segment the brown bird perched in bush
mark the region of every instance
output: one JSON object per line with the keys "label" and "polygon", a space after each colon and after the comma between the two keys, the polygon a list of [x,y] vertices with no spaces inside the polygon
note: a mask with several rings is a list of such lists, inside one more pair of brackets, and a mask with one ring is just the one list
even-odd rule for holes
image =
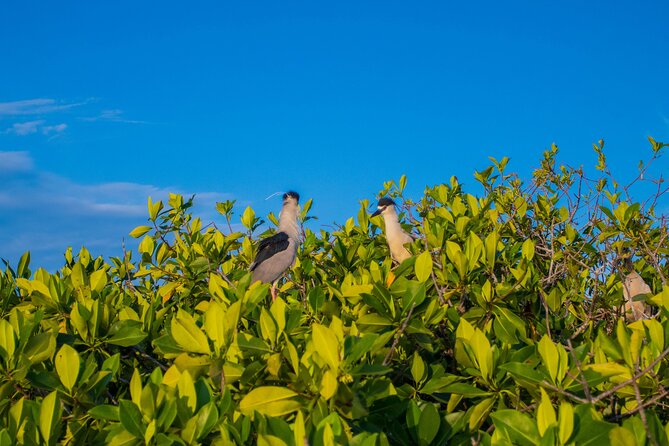
{"label": "brown bird perched in bush", "polygon": [[385,197],[378,200],[377,210],[371,216],[382,215],[384,219],[386,232],[386,236],[392,258],[399,263],[411,257],[411,253],[403,246],[412,242],[413,238],[403,230],[399,222],[395,207],[395,202],[389,198]]}
{"label": "brown bird perched in bush", "polygon": [[648,307],[643,301],[634,301],[635,296],[651,293],[651,289],[639,274],[635,270],[630,257],[625,260],[625,265],[628,272],[623,281],[623,291],[625,316],[627,321],[630,322],[648,318],[650,312]]}
{"label": "brown bird perched in bush", "polygon": [[279,227],[277,233],[260,241],[257,254],[249,269],[253,272],[252,283],[258,281],[272,284],[271,289],[272,300],[276,300],[276,283],[286,270],[294,263],[299,242],[300,230],[297,220],[298,212],[299,194],[291,191],[283,194],[283,206],[279,218]]}

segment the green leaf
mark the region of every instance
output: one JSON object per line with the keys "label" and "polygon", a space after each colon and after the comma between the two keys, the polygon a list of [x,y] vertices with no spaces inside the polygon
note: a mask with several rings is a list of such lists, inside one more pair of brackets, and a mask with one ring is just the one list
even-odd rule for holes
{"label": "green leaf", "polygon": [[414,267],[416,276],[419,282],[424,282],[428,280],[431,276],[432,271],[433,267],[433,263],[431,255],[428,251],[424,251],[416,259]]}
{"label": "green leaf", "polygon": [[320,324],[314,323],[312,326],[312,342],[314,343],[314,347],[319,356],[328,364],[333,371],[337,371],[340,363],[340,352],[338,339],[331,329]]}
{"label": "green leaf", "polygon": [[144,226],[138,226],[132,230],[129,234],[130,236],[134,238],[138,238],[144,235],[153,228],[149,227],[151,226],[142,225]]}
{"label": "green leaf", "polygon": [[544,376],[527,364],[515,362],[509,362],[499,366],[499,368],[508,372],[519,382],[525,384],[538,384],[544,380]]}
{"label": "green leaf", "polygon": [[580,446],[595,446],[609,443],[609,434],[615,425],[611,423],[604,422],[598,419],[599,415],[588,405],[577,405],[574,411],[576,422],[573,424],[578,427],[576,434],[571,441]]}
{"label": "green leaf", "polygon": [[428,403],[423,407],[418,424],[418,435],[421,445],[430,445],[437,434],[439,430],[441,421],[439,413],[434,404]]}
{"label": "green leaf", "polygon": [[180,399],[183,401],[190,411],[191,416],[196,411],[197,405],[197,395],[194,383],[190,373],[185,369],[181,374],[177,383],[177,386]]}
{"label": "green leaf", "polygon": [[16,335],[10,323],[3,319],[0,319],[0,355],[8,362],[13,357],[16,346]]}
{"label": "green leaf", "polygon": [[458,273],[459,279],[464,279],[468,270],[467,259],[463,253],[460,246],[456,243],[449,240],[446,243],[446,250],[447,256],[450,261],[455,267]]}
{"label": "green leaf", "polygon": [[103,270],[98,270],[93,272],[90,276],[90,281],[91,289],[95,291],[100,292],[104,287],[107,283],[107,273]]}
{"label": "green leaf", "polygon": [[33,365],[44,361],[51,358],[55,351],[56,347],[56,337],[50,333],[40,333],[30,337],[23,352]]}
{"label": "green leaf", "polygon": [[30,253],[31,252],[27,251],[21,256],[17,269],[17,276],[22,278],[27,277],[29,276],[29,272],[28,268],[30,261]]}
{"label": "green leaf", "polygon": [[488,415],[492,409],[495,402],[496,402],[497,398],[493,396],[485,399],[480,402],[472,409],[469,420],[469,426],[470,430],[474,431],[478,429],[486,419]]}
{"label": "green leaf", "polygon": [[296,415],[295,420],[293,424],[293,428],[295,445],[303,445],[307,444],[306,430],[305,427],[304,417],[301,411],[298,411]]}
{"label": "green leaf", "polygon": [[262,337],[273,345],[276,341],[277,335],[277,325],[274,320],[269,311],[265,308],[261,308],[260,321],[260,326]]}
{"label": "green leaf", "polygon": [[237,343],[239,347],[242,351],[247,351],[251,354],[266,353],[272,353],[273,351],[265,342],[258,338],[245,333],[240,332],[238,336]]}
{"label": "green leaf", "polygon": [[12,446],[14,443],[11,436],[5,427],[0,432],[0,446]]}
{"label": "green leaf", "polygon": [[399,183],[399,188],[400,192],[404,190],[406,186],[407,182],[407,176],[403,174],[400,178]]}
{"label": "green leaf", "polygon": [[638,444],[636,439],[634,433],[623,427],[615,426],[610,431],[608,436],[609,442],[608,444],[612,446],[635,446]]}
{"label": "green leaf", "polygon": [[218,421],[219,413],[214,401],[211,401],[203,406],[198,412],[197,416],[196,439],[201,440],[209,434]]}
{"label": "green leaf", "polygon": [[416,350],[413,355],[411,371],[412,376],[414,381],[417,385],[423,381],[427,376],[427,371],[424,362]]}
{"label": "green leaf", "polygon": [[188,352],[194,353],[209,354],[210,352],[209,344],[206,336],[199,328],[190,314],[185,311],[180,309],[176,317],[172,319],[171,326],[171,330],[172,336],[179,347]]}
{"label": "green leaf", "polygon": [[496,428],[504,431],[514,444],[518,444],[522,446],[535,446],[540,442],[540,437],[536,426],[533,420],[527,415],[515,410],[508,409],[504,409],[492,413],[491,416]]}
{"label": "green leaf", "polygon": [[497,248],[498,240],[498,234],[495,232],[491,232],[485,239],[484,243],[485,247],[486,266],[491,270],[493,269],[496,261]]}
{"label": "green leaf", "polygon": [[542,361],[554,383],[557,383],[557,379],[559,363],[559,358],[558,349],[548,335],[544,335],[537,345],[538,350],[541,356]]}
{"label": "green leaf", "polygon": [[285,387],[269,386],[257,387],[251,391],[240,401],[239,408],[244,415],[252,415],[254,411],[267,416],[282,416],[297,410],[301,407],[301,404],[293,399],[298,394],[293,391]]}
{"label": "green leaf", "polygon": [[80,369],[80,358],[78,352],[66,343],[58,352],[55,359],[55,365],[58,376],[61,382],[70,393],[77,382]]}
{"label": "green leaf", "polygon": [[147,202],[149,215],[151,221],[155,221],[157,218],[159,213],[162,209],[163,208],[163,204],[160,200],[154,203],[153,203],[151,198],[149,195],[148,200],[148,204]]}
{"label": "green leaf", "polygon": [[528,238],[523,242],[522,249],[522,256],[529,261],[533,259],[535,252],[535,246],[534,242],[530,239]]}
{"label": "green leaf", "polygon": [[559,412],[558,423],[558,434],[561,444],[566,444],[570,438],[573,432],[574,426],[574,410],[572,405],[568,403],[563,401],[560,405]]}
{"label": "green leaf", "polygon": [[143,439],[144,437],[145,428],[142,422],[142,415],[138,407],[133,402],[126,400],[119,400],[119,418],[122,426],[130,433],[137,438]]}
{"label": "green leaf", "polygon": [[379,335],[372,333],[367,333],[355,338],[351,337],[348,339],[355,339],[353,345],[347,353],[346,351],[345,362],[349,366],[358,360],[365,354],[369,352],[372,348]]}
{"label": "green leaf", "polygon": [[323,375],[321,382],[320,391],[320,395],[326,400],[328,400],[334,396],[336,392],[338,387],[338,383],[336,374],[331,370],[327,370]]}
{"label": "green leaf", "polygon": [[39,430],[45,443],[49,445],[54,444],[58,440],[57,432],[60,428],[60,422],[62,410],[60,399],[58,398],[57,391],[54,391],[44,397],[39,407]]}
{"label": "green leaf", "polygon": [[248,206],[243,213],[241,221],[244,226],[249,229],[252,229],[254,218],[255,220],[255,213],[253,209],[249,206]]}
{"label": "green leaf", "polygon": [[109,331],[111,335],[106,341],[107,343],[120,346],[127,347],[133,346],[138,344],[145,339],[148,335],[142,330],[143,324],[139,321],[128,319],[124,320],[118,321],[112,325]]}
{"label": "green leaf", "polygon": [[141,377],[138,369],[136,367],[134,370],[128,387],[130,394],[132,402],[136,404],[139,407],[141,407],[142,385]]}
{"label": "green leaf", "polygon": [[544,434],[549,427],[557,423],[557,418],[556,414],[549,397],[543,388],[541,388],[541,401],[537,409],[537,425],[540,436],[544,436]]}
{"label": "green leaf", "polygon": [[120,414],[118,406],[108,405],[102,404],[104,405],[98,405],[88,410],[88,414],[97,419],[102,420],[116,421],[120,421]]}
{"label": "green leaf", "polygon": [[125,430],[118,431],[113,431],[107,438],[107,446],[133,446],[137,445],[139,440],[132,434]]}

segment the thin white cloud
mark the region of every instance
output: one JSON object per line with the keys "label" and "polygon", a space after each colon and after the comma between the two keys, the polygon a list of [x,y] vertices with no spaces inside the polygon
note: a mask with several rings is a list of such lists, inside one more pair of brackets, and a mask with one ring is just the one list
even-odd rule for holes
{"label": "thin white cloud", "polygon": [[132,124],[145,124],[145,121],[126,119],[128,118],[123,117],[123,111],[119,109],[111,109],[109,110],[103,110],[96,116],[79,118],[80,120],[88,122],[100,122],[98,121],[111,122],[125,123]]}
{"label": "thin white cloud", "polygon": [[[170,192],[182,194],[187,199],[192,193],[174,188],[128,182],[110,182],[86,184],[36,168],[28,152],[0,152],[0,181],[3,186],[0,190],[0,215],[12,215],[10,219],[0,220],[0,257],[15,262],[26,249],[33,251],[34,266],[43,266],[52,270],[62,265],[63,253],[69,245],[77,251],[82,245],[88,247],[94,255],[118,256],[122,254],[121,244],[124,239],[129,249],[134,249],[136,241],[128,237],[128,233],[136,226],[146,224],[148,216],[147,199],[150,195],[153,201],[162,200],[166,204]],[[205,223],[223,220],[215,209],[215,202],[230,199],[232,195],[216,192],[196,193],[196,213]]]}
{"label": "thin white cloud", "polygon": [[12,126],[6,129],[3,133],[13,134],[20,136],[25,136],[40,133],[47,136],[55,136],[63,132],[67,129],[67,124],[63,123],[52,125],[45,125],[46,121],[44,120],[36,120],[34,121],[20,122],[12,124]]}
{"label": "thin white cloud", "polygon": [[47,126],[42,127],[41,130],[44,135],[58,134],[61,133],[67,129],[67,124],[63,123],[60,124]]}
{"label": "thin white cloud", "polygon": [[33,160],[32,159],[27,151],[0,151],[0,172],[26,172],[32,170],[34,166]]}
{"label": "thin white cloud", "polygon": [[37,98],[33,99],[8,102],[0,102],[0,116],[36,115],[41,115],[61,111],[63,111],[89,103],[90,100],[79,102],[60,102],[50,98]]}
{"label": "thin white cloud", "polygon": [[45,120],[35,120],[26,122],[14,123],[10,128],[6,129],[5,133],[12,133],[17,135],[22,136],[33,134],[38,132],[39,128],[44,124]]}

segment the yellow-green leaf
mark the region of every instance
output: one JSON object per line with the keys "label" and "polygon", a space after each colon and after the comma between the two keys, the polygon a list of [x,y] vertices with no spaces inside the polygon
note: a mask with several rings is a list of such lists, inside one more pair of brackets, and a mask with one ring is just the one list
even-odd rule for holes
{"label": "yellow-green leaf", "polygon": [[331,370],[329,370],[324,373],[321,383],[320,391],[320,395],[326,400],[328,400],[334,396],[336,392],[338,386],[337,375]]}
{"label": "yellow-green leaf", "polygon": [[522,256],[529,261],[533,259],[535,252],[535,246],[534,242],[530,239],[529,238],[524,241],[524,242],[522,246]]}
{"label": "yellow-green leaf", "polygon": [[338,368],[340,363],[339,344],[336,336],[330,328],[316,323],[312,325],[312,339],[315,349],[318,354],[330,367],[335,372]]}
{"label": "yellow-green leaf", "polygon": [[571,436],[574,426],[574,411],[573,406],[569,403],[562,401],[559,410],[559,419],[558,432],[561,445],[562,444],[567,444],[567,442]]}
{"label": "yellow-green leaf", "polygon": [[553,382],[555,382],[558,374],[559,360],[559,356],[557,347],[547,335],[544,335],[537,345],[539,353],[542,358],[542,361],[548,372]]}
{"label": "yellow-green leaf", "polygon": [[77,381],[80,368],[80,358],[78,352],[69,345],[65,344],[61,348],[56,355],[55,362],[56,371],[61,382],[68,391],[71,391]]}
{"label": "yellow-green leaf", "polygon": [[274,416],[281,416],[292,412],[299,409],[301,405],[299,402],[293,399],[297,393],[285,387],[269,386],[262,386],[254,389],[247,394],[240,402],[239,407],[241,412],[245,415],[252,415],[255,410],[263,415]]}
{"label": "yellow-green leaf", "polygon": [[304,417],[301,411],[298,411],[296,415],[295,420],[293,424],[293,429],[295,444],[298,445],[302,445],[306,444],[306,432],[304,420]]}
{"label": "yellow-green leaf", "polygon": [[141,406],[141,402],[142,386],[141,377],[139,372],[135,367],[132,377],[130,381],[129,389],[131,397],[132,402],[136,404],[139,408]]}
{"label": "yellow-green leaf", "polygon": [[186,369],[181,374],[181,375],[177,383],[177,386],[180,398],[184,398],[186,402],[187,407],[189,407],[191,411],[191,415],[195,412],[197,404],[197,396],[193,380],[190,374]]}
{"label": "yellow-green leaf", "polygon": [[245,209],[241,219],[242,223],[246,228],[251,229],[255,215],[255,213],[253,209],[249,206]]}
{"label": "yellow-green leaf", "polygon": [[433,267],[433,263],[431,255],[428,251],[424,251],[416,258],[415,265],[415,272],[417,279],[421,282],[425,282],[430,278],[432,271]]}
{"label": "yellow-green leaf", "polygon": [[418,384],[420,383],[427,377],[427,373],[424,362],[418,352],[414,350],[411,369],[411,373],[415,383]]}
{"label": "yellow-green leaf", "polygon": [[207,338],[197,325],[191,315],[183,310],[179,310],[176,317],[172,319],[171,326],[172,337],[177,344],[186,351],[193,353],[209,354],[210,350]]}
{"label": "yellow-green leaf", "polygon": [[107,276],[105,270],[95,270],[90,276],[90,285],[92,290],[99,292],[102,290],[107,283]]}
{"label": "yellow-green leaf", "polygon": [[129,234],[130,236],[134,238],[138,238],[142,236],[152,229],[151,228],[150,226],[142,225],[143,226],[138,226],[132,230]]}
{"label": "yellow-green leaf", "polygon": [[54,435],[58,427],[62,411],[60,400],[57,395],[57,391],[53,391],[44,398],[39,406],[39,429],[45,444],[54,444],[57,439]]}
{"label": "yellow-green leaf", "polygon": [[260,321],[259,319],[261,332],[263,338],[273,344],[276,340],[277,336],[277,326],[274,320],[269,311],[264,308],[261,308]]}
{"label": "yellow-green leaf", "polygon": [[9,322],[4,319],[0,319],[0,353],[7,361],[12,358],[16,347],[16,336],[14,330]]}
{"label": "yellow-green leaf", "polygon": [[541,401],[537,409],[537,424],[538,430],[540,435],[543,436],[546,431],[549,427],[557,422],[556,414],[549,397],[543,388],[540,388],[541,394]]}

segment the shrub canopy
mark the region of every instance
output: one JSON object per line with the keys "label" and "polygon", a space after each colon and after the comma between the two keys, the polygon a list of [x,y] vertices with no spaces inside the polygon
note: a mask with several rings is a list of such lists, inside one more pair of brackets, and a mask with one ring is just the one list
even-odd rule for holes
{"label": "shrub canopy", "polygon": [[[649,167],[665,145],[651,140],[650,162],[639,166],[638,177],[622,187],[608,170],[602,142],[594,146],[599,158],[595,177],[556,162],[557,148],[550,148],[527,182],[508,172],[506,158],[473,175],[481,193],[468,192],[456,179],[428,188],[417,201],[404,196],[406,177],[386,183],[378,196],[390,196],[400,205],[404,228],[418,237],[408,248],[414,256],[397,266],[390,258],[380,217],[370,218],[368,201],[362,201],[358,215],[331,231],[306,229],[296,263],[280,283],[279,299],[270,301],[267,284],[251,284],[248,269],[260,239],[272,233],[250,207],[243,211],[239,233],[233,201],[218,204],[224,227],[204,223],[188,211],[194,199],[172,194],[166,203],[148,200],[148,222],[129,233],[140,240],[138,249],[106,261],[83,248],[76,255],[68,249],[63,267],[56,273],[31,268],[29,254],[0,274],[0,444],[260,444],[264,445],[509,444],[668,444],[669,333],[668,234],[665,217],[658,212],[666,189],[661,178],[651,179]],[[623,284],[635,272],[648,287],[635,297]],[[625,298],[642,306],[646,319],[625,312]],[[631,194],[641,183],[654,187],[638,202]],[[311,199],[302,206],[301,221],[310,220]]]}

